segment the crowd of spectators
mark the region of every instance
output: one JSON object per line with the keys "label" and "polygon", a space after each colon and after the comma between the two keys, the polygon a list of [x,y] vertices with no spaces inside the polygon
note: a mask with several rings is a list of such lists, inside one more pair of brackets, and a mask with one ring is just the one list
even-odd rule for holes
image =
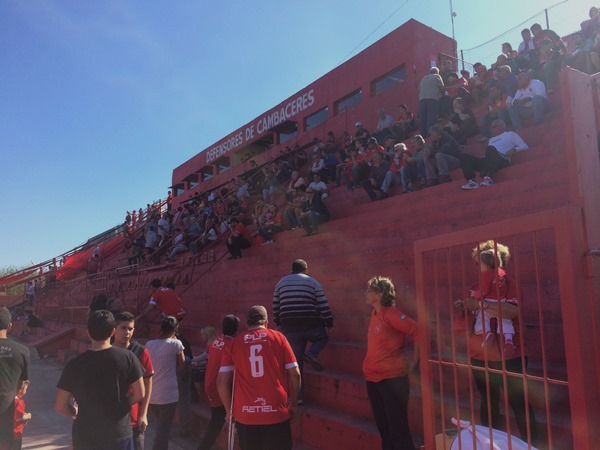
{"label": "crowd of spectators", "polygon": [[[274,243],[278,233],[303,227],[307,236],[319,233],[319,225],[331,219],[327,204],[331,189],[345,185],[346,191],[363,190],[372,201],[385,199],[393,193],[394,186],[403,194],[452,181],[450,175],[452,170],[461,168],[466,180],[463,190],[492,185],[492,174],[510,165],[512,155],[529,147],[517,133],[525,125],[542,123],[552,104],[548,95],[558,88],[558,73],[566,63],[587,72],[599,69],[597,49],[600,24],[598,8],[590,8],[590,18],[582,23],[580,31],[572,36],[573,50],[569,53],[565,44],[555,32],[535,24],[521,32],[522,41],[515,47],[509,42],[503,42],[500,54],[489,68],[480,63],[473,64],[473,72],[456,69],[454,60],[446,59],[422,78],[418,88],[419,108],[417,121],[407,104],[399,102],[395,116],[381,106],[373,116],[372,129],[362,121],[356,121],[354,134],[347,130],[337,136],[333,131],[302,146],[286,147],[279,156],[260,165],[249,156],[248,171],[210,192],[196,194],[176,209],[171,208],[172,195],[169,191],[166,209],[158,202],[137,211],[128,212],[125,223],[133,228],[141,227],[141,232],[131,234],[129,265],[148,260],[157,265],[164,256],[169,263],[182,254],[198,255],[213,243],[223,241],[227,246],[231,259],[241,258],[243,250],[253,245],[269,245]],[[486,145],[480,156],[464,149],[474,137]],[[475,179],[478,172],[483,180],[479,184]]]}

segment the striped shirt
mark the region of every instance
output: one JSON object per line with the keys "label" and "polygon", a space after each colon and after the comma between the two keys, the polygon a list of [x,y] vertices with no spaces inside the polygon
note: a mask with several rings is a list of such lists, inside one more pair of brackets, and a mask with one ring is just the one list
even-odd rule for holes
{"label": "striped shirt", "polygon": [[322,287],[318,281],[305,273],[292,273],[282,278],[275,287],[273,299],[273,310],[275,323],[287,328],[306,329],[324,325],[333,326],[333,317],[326,297]]}

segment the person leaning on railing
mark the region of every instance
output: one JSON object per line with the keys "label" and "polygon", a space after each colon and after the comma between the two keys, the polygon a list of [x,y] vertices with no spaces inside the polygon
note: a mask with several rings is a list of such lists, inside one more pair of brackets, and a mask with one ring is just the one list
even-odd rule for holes
{"label": "person leaning on railing", "polygon": [[[474,381],[481,397],[480,410],[480,420],[482,425],[501,430],[505,428],[500,413],[500,394],[503,389],[513,413],[522,439],[534,445],[537,440],[537,423],[533,408],[526,402],[523,378],[527,368],[528,359],[524,345],[524,338],[520,335],[519,316],[519,308],[522,308],[522,298],[519,287],[513,278],[506,274],[506,302],[491,302],[481,301],[475,298],[480,288],[477,282],[471,289],[470,298],[454,302],[455,308],[465,313],[470,332],[468,343]],[[473,325],[477,314],[483,314],[483,311],[493,317],[513,320],[514,329],[513,344],[510,359],[506,359],[501,350],[502,337],[496,339],[496,346],[484,346],[486,334],[474,334]],[[505,269],[510,257],[509,248],[503,245],[490,240],[479,244],[472,251],[473,258],[478,262],[481,251],[492,250],[498,255],[499,269]],[[502,373],[489,372],[490,369],[502,372],[505,367],[506,373],[506,384],[504,384]],[[502,336],[502,330],[495,329],[495,333]],[[529,415],[529,424],[526,420]],[[488,394],[490,402],[488,405]]]}

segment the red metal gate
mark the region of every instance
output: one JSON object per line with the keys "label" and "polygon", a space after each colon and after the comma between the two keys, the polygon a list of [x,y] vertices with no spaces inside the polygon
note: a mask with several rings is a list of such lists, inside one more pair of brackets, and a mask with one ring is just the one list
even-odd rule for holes
{"label": "red metal gate", "polygon": [[[435,449],[436,434],[447,434],[452,427],[451,417],[481,424],[480,400],[485,394],[488,405],[494,404],[489,387],[490,377],[500,377],[503,395],[508,384],[522,386],[525,402],[532,406],[532,414],[526,409],[526,432],[519,432],[507,395],[500,396],[501,421],[495,426],[539,448],[587,450],[600,447],[599,346],[597,316],[598,302],[594,298],[591,273],[586,272],[586,240],[583,214],[579,208],[570,206],[423,240],[415,242],[418,318],[422,332],[420,338],[422,395],[426,449]],[[506,270],[521,289],[519,313],[520,340],[528,349],[528,359],[522,356],[521,363],[528,368],[525,374],[510,371],[503,359],[496,369],[489,367],[486,355],[484,367],[474,367],[471,357],[472,350],[466,343],[473,328],[460,319],[464,317],[454,306],[455,300],[468,298],[470,286],[479,279],[479,272],[471,257],[471,250],[489,238],[508,246],[511,251],[511,261]],[[487,386],[483,394],[479,393],[474,380],[474,374],[484,378]],[[533,413],[537,420],[538,440],[533,443]],[[474,442],[459,442],[459,448],[474,448]],[[492,407],[482,413],[491,420]],[[449,448],[448,444],[438,442],[438,448]]]}

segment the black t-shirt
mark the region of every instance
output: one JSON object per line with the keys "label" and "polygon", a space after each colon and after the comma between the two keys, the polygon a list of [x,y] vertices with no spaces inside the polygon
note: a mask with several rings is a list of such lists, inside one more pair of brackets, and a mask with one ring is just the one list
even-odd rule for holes
{"label": "black t-shirt", "polygon": [[128,386],[143,376],[144,370],[136,356],[130,351],[114,347],[98,351],[88,351],[68,362],[56,387],[73,394],[78,405],[78,414],[73,426],[73,443],[75,447],[83,448],[106,445],[132,435],[132,430],[129,417],[130,407],[127,397]]}
{"label": "black t-shirt", "polygon": [[14,401],[19,381],[29,379],[29,365],[30,353],[27,347],[10,339],[0,339],[0,414],[8,409]]}

